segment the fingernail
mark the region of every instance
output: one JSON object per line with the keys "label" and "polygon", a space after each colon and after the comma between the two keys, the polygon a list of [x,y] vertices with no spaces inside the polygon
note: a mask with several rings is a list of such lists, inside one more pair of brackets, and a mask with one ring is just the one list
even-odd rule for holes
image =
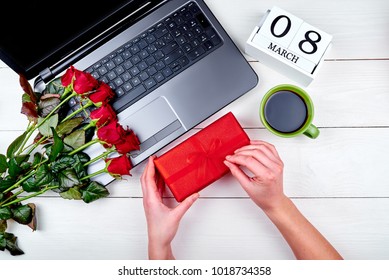
{"label": "fingernail", "polygon": [[227,155],[226,158],[228,161],[231,157],[231,155]]}

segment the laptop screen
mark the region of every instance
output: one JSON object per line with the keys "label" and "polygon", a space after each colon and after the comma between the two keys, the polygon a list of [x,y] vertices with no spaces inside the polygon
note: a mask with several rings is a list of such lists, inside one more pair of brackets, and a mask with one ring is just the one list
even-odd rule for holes
{"label": "laptop screen", "polygon": [[2,15],[0,19],[0,58],[15,71],[23,74],[29,79],[35,77],[45,68],[51,66],[97,36],[102,32],[150,1],[142,0],[111,0],[107,1],[85,0],[70,0],[64,1],[42,0],[31,0],[29,1],[7,1],[1,4]]}

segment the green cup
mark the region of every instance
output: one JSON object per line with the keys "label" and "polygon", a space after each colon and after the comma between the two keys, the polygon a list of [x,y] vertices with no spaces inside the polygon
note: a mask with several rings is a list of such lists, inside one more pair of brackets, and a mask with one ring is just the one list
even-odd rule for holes
{"label": "green cup", "polygon": [[279,136],[288,138],[297,136],[303,134],[312,139],[318,138],[320,132],[316,126],[312,124],[314,113],[314,108],[312,100],[304,90],[296,86],[288,84],[281,84],[270,89],[264,96],[260,105],[260,118],[264,126],[272,133]]}

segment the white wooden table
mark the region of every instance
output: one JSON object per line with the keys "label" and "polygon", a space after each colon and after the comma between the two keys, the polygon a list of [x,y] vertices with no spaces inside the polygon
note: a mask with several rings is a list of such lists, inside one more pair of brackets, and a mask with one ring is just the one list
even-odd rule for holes
{"label": "white wooden table", "polygon": [[[282,83],[296,83],[246,55],[261,80],[258,86],[210,118],[182,138],[171,144],[167,149],[229,111],[233,112],[252,139],[262,139],[275,145],[285,164],[285,193],[290,196],[305,216],[321,231],[346,259],[389,259],[389,131],[389,2],[385,0],[360,0],[349,1],[329,0],[313,1],[205,0],[243,53],[245,42],[253,28],[268,8],[277,5],[334,36],[333,45],[317,77],[306,89],[312,97],[316,111],[314,122],[322,133],[315,141],[302,136],[292,139],[283,139],[273,135],[262,127],[258,114],[259,103],[265,92],[273,86]],[[26,253],[16,259],[147,259],[147,233],[142,201],[142,195],[139,179],[145,164],[133,169],[133,176],[109,185],[110,197],[88,204],[63,199],[53,193],[30,200],[37,205],[38,230],[33,232],[28,228],[15,223],[10,224],[8,230],[18,236],[18,244]],[[231,175],[227,175],[201,192],[201,197],[184,217],[172,246],[177,259],[294,259],[293,254],[277,230],[259,208],[255,206]],[[18,83],[18,76],[0,61],[0,153],[4,153],[11,141],[23,131],[27,124],[25,116],[20,113],[22,93]],[[0,259],[15,259],[7,252],[0,252]]]}

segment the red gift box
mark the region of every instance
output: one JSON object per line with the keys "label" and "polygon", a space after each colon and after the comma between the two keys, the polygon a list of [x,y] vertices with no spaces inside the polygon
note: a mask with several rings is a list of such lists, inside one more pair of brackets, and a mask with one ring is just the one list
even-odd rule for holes
{"label": "red gift box", "polygon": [[153,161],[160,174],[178,202],[182,201],[193,193],[198,192],[230,171],[223,162],[226,156],[232,154],[237,149],[250,143],[249,138],[233,114],[229,112],[200,131]]}

